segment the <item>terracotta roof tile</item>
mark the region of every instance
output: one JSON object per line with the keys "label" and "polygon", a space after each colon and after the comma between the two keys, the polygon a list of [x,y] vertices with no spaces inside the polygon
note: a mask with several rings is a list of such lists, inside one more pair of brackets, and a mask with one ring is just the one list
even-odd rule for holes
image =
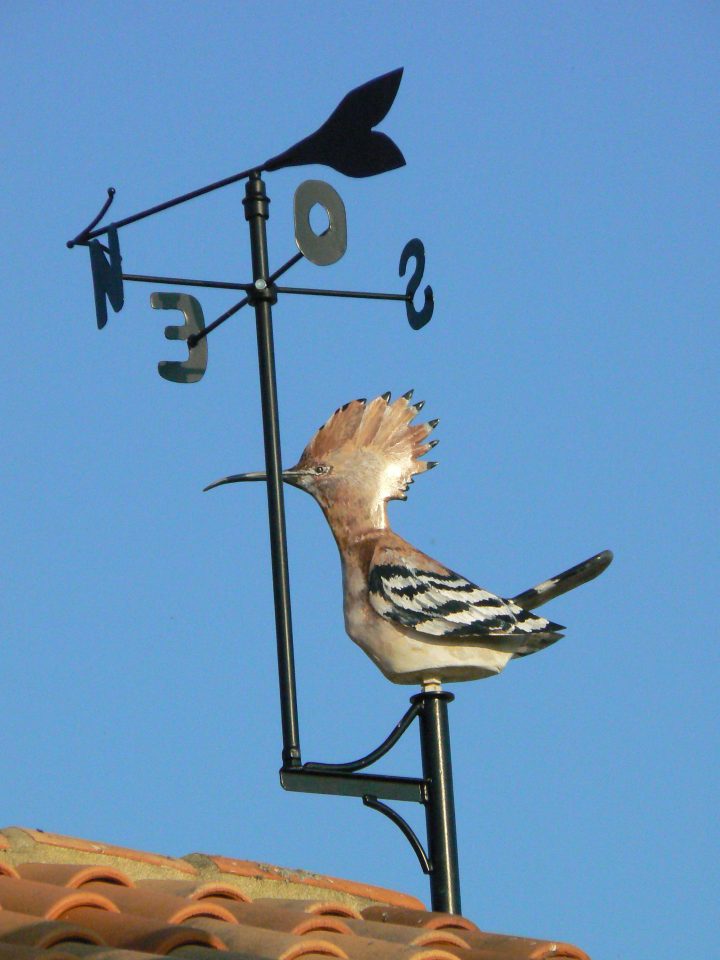
{"label": "terracotta roof tile", "polygon": [[52,960],[77,960],[77,957],[65,952],[63,948],[54,948],[50,954],[44,947],[31,947],[14,944],[0,943],[0,960],[45,960],[45,958],[52,958]]}
{"label": "terracotta roof tile", "polygon": [[0,913],[0,942],[5,944],[24,945],[48,949],[71,940],[77,942],[101,944],[102,940],[99,936],[74,924],[43,919],[33,915],[2,909]]}
{"label": "terracotta roof tile", "polygon": [[417,899],[370,885],[252,862],[198,854],[178,859],[21,828],[8,828],[0,833],[0,960],[146,960],[165,955],[191,960],[423,960],[589,960],[582,951],[568,944],[485,933],[467,918],[427,911]]}
{"label": "terracotta roof tile", "polygon": [[62,918],[70,908],[82,906],[91,907],[104,911],[117,912],[118,908],[103,896],[95,893],[74,891],[54,885],[4,876],[0,878],[0,905],[4,909],[52,920]]}
{"label": "terracotta roof tile", "polygon": [[224,904],[240,924],[287,933],[299,936],[332,932],[343,935],[353,935],[345,920],[334,914],[317,914],[307,911],[298,910],[293,906],[273,906],[266,901],[263,903],[262,902]]}
{"label": "terracotta roof tile", "polygon": [[134,886],[133,882],[130,877],[120,871],[105,867],[80,866],[73,864],[47,863],[22,863],[17,866],[17,875],[26,880],[38,881],[66,887],[74,889],[78,889],[93,882],[103,881],[109,884],[116,884],[126,887]]}
{"label": "terracotta roof tile", "polygon": [[295,900],[286,900],[279,898],[255,898],[254,904],[277,908],[282,908],[308,914],[358,919],[363,918],[360,910],[351,906],[335,901]]}
{"label": "terracotta roof tile", "polygon": [[335,957],[339,960],[349,960],[349,955],[342,946],[338,946],[329,941],[326,934],[300,936],[243,924],[227,927],[219,921],[203,918],[194,922],[201,928],[222,938],[228,949],[241,953],[248,957],[255,957],[264,960],[298,960],[310,953],[320,953],[327,957]]}
{"label": "terracotta roof tile", "polygon": [[226,883],[210,882],[199,884],[195,881],[151,879],[145,879],[137,881],[137,887],[142,889],[155,891],[195,900],[214,898],[224,901],[228,900],[238,902],[250,902],[250,898],[238,888]]}
{"label": "terracotta roof tile", "polygon": [[479,931],[478,926],[465,917],[460,916],[401,907],[378,905],[374,905],[365,908],[362,912],[364,918],[382,923],[400,924],[400,925],[426,929],[456,929],[466,931]]}
{"label": "terracotta roof tile", "polygon": [[419,929],[392,923],[384,924],[368,920],[351,921],[344,921],[351,931],[361,936],[424,947],[436,947],[453,950],[469,950],[469,945],[462,933],[449,929]]}
{"label": "terracotta roof tile", "polygon": [[195,925],[170,924],[133,914],[123,913],[111,913],[87,907],[78,907],[67,912],[63,918],[96,932],[107,945],[152,953],[166,954],[184,945],[195,945],[211,947],[218,950],[226,949],[225,941],[211,932],[205,931]]}

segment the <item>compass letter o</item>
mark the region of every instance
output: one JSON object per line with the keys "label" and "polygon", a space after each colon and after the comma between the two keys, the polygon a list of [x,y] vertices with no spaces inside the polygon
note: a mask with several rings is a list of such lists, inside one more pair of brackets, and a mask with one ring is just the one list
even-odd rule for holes
{"label": "compass letter o", "polygon": [[[190,335],[198,333],[204,329],[204,318],[202,308],[198,300],[190,294],[169,293],[152,293],[150,298],[151,306],[155,309],[179,309],[183,314],[185,321],[181,326],[173,325],[165,327],[165,337],[169,340],[187,340]],[[206,339],[201,339],[189,352],[188,360],[182,361],[159,361],[158,372],[165,379],[180,383],[191,383],[199,381],[206,371],[208,356]]]}
{"label": "compass letter o", "polygon": [[[296,244],[305,258],[317,265],[330,265],[342,258],[347,248],[347,228],[345,207],[341,197],[328,183],[318,180],[307,180],[300,184],[294,195],[294,216]],[[317,203],[324,208],[329,222],[327,229],[321,234],[316,234],[310,223],[310,212]]]}

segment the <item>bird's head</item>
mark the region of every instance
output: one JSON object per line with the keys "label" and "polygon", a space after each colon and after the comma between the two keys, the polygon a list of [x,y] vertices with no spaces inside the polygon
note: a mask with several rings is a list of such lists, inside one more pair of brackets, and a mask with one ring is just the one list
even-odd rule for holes
{"label": "bird's head", "polygon": [[296,466],[283,474],[285,480],[311,493],[324,509],[348,499],[369,498],[383,502],[393,499],[406,499],[406,493],[414,475],[430,469],[436,463],[419,459],[438,443],[427,439],[437,421],[412,425],[412,421],[423,407],[423,403],[412,404],[412,391],[391,402],[389,392],[372,400],[354,400],[340,407],[318,430],[307,445]]}
{"label": "bird's head", "polygon": [[[357,509],[361,504],[382,506],[392,499],[406,499],[407,489],[414,476],[434,467],[436,462],[419,459],[436,445],[438,441],[426,439],[439,421],[435,420],[412,425],[412,421],[423,407],[423,402],[411,403],[412,390],[392,402],[389,392],[371,400],[353,400],[339,408],[317,431],[307,445],[296,465],[282,473],[282,480],[311,494],[325,511],[348,509]],[[266,479],[265,473],[232,475],[216,482],[205,489],[229,482]]]}

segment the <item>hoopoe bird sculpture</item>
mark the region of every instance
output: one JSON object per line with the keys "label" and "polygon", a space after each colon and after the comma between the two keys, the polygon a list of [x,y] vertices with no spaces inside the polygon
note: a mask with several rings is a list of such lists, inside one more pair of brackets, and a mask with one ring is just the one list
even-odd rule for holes
{"label": "hoopoe bird sculpture", "polygon": [[[424,403],[412,403],[412,390],[393,401],[389,392],[370,401],[354,400],[339,408],[309,441],[296,466],[282,472],[282,480],[311,494],[322,508],[340,551],[343,578],[345,627],[349,636],[373,661],[390,681],[401,684],[420,683],[428,689],[447,681],[479,679],[500,673],[511,659],[537,652],[561,638],[564,627],[529,611],[598,575],[613,559],[609,550],[509,600],[481,588],[411,545],[390,528],[386,505],[393,499],[404,500],[415,475],[428,471],[437,463],[421,459],[438,441],[427,439],[439,420],[412,424]],[[230,475],[207,486],[206,491],[225,483],[266,479],[265,472]]]}

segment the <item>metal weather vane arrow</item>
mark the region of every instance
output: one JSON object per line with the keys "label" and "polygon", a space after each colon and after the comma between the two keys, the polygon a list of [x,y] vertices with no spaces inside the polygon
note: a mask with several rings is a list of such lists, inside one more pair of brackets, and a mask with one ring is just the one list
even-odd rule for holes
{"label": "metal weather vane arrow", "polygon": [[395,99],[402,78],[403,68],[399,68],[357,87],[346,95],[332,114],[319,129],[281,154],[266,162],[261,168],[267,172],[290,166],[312,164],[326,165],[350,177],[363,178],[387,172],[405,165],[405,158],[390,136],[372,129],[385,118]]}
{"label": "metal weather vane arrow", "polygon": [[[291,166],[314,164],[326,165],[348,176],[359,178],[369,177],[393,170],[405,165],[404,155],[390,137],[373,129],[388,113],[394,101],[402,78],[403,68],[397,68],[354,89],[347,94],[330,116],[315,132],[269,160],[223,179],[163,202],[118,221],[111,225],[118,229],[249,177],[253,173],[269,172]],[[66,243],[69,248],[79,245],[88,245],[91,240],[108,232],[110,227],[96,227],[113,202],[116,192],[111,186],[101,211],[86,228]]]}

